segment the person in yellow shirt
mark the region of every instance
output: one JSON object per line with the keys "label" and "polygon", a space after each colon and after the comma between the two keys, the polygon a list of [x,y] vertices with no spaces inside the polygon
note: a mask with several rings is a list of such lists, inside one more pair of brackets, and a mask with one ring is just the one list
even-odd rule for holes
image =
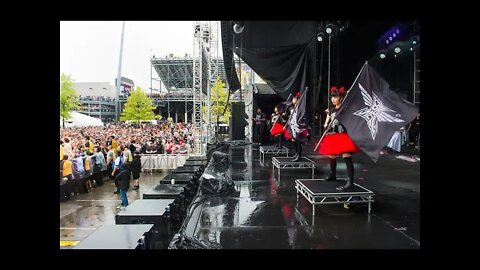
{"label": "person in yellow shirt", "polygon": [[67,178],[67,181],[64,186],[65,186],[61,195],[63,197],[67,200],[69,199],[72,191],[73,180],[72,179],[72,163],[69,159],[69,155],[64,155],[62,160],[60,170],[61,168],[61,175],[63,178]]}
{"label": "person in yellow shirt", "polygon": [[85,148],[87,156],[88,154],[92,154],[95,152],[93,152],[94,147],[93,143],[90,139],[90,136],[86,135],[88,136],[85,137],[87,141],[85,144]]}
{"label": "person in yellow shirt", "polygon": [[117,143],[115,139],[115,136],[113,135],[110,137],[112,138],[111,142],[112,148],[115,152],[118,151],[117,146],[118,148]]}
{"label": "person in yellow shirt", "polygon": [[63,142],[64,141],[60,140],[60,161],[64,160],[63,159],[64,153]]}

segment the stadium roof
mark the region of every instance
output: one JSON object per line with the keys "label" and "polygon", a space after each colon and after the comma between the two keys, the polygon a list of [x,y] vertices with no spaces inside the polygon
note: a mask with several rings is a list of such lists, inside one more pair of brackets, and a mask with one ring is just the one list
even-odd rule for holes
{"label": "stadium roof", "polygon": [[77,92],[80,95],[85,97],[88,96],[102,96],[114,98],[116,94],[115,87],[111,85],[107,82],[74,82],[73,87]]}
{"label": "stadium roof", "polygon": [[[185,58],[164,57],[162,58],[152,58],[151,62],[155,69],[158,75],[166,87],[171,91],[175,91],[175,89],[191,89],[193,82],[193,58],[189,57]],[[212,60],[213,63],[218,62],[218,73],[220,78],[223,82],[227,84],[223,59],[219,59],[217,60]]]}

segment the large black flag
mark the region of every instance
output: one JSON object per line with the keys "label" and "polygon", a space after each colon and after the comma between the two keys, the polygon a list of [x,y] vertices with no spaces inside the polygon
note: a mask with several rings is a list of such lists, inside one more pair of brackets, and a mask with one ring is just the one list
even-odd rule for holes
{"label": "large black flag", "polygon": [[350,89],[336,116],[346,129],[351,138],[359,148],[369,156],[375,162],[377,161],[381,151],[395,131],[404,126],[414,119],[418,110],[416,106],[403,99],[396,93],[389,89],[389,84],[366,62],[362,68],[359,75]]}
{"label": "large black flag", "polygon": [[305,91],[302,92],[299,101],[298,99],[299,104],[297,108],[297,123],[303,125],[307,124],[305,122],[306,120],[304,119],[306,110],[306,105],[307,101],[306,98],[308,90],[308,87],[306,87]]}

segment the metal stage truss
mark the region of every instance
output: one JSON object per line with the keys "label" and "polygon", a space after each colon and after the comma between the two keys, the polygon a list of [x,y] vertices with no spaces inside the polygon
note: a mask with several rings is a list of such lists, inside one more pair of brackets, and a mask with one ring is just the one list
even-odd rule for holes
{"label": "metal stage truss", "polygon": [[281,174],[281,170],[284,169],[311,169],[312,171],[312,180],[314,177],[315,163],[310,159],[306,157],[302,157],[302,161],[293,162],[293,157],[272,157],[272,162],[273,176],[275,176],[275,168],[279,169],[278,170],[278,180],[280,181]]}
{"label": "metal stage truss", "polygon": [[345,204],[364,203],[368,204],[368,212],[370,215],[371,209],[371,203],[374,202],[373,197],[375,194],[363,186],[356,184],[353,190],[345,191],[337,191],[336,188],[346,183],[346,178],[342,181],[338,180],[334,181],[324,181],[324,179],[295,179],[295,187],[297,191],[297,207],[298,209],[299,194],[302,194],[305,199],[312,204],[312,225],[314,225],[315,205],[326,204]]}
{"label": "metal stage truss", "polygon": [[264,162],[265,154],[270,154],[281,155],[286,154],[286,155],[288,158],[289,150],[287,147],[283,146],[280,148],[275,147],[277,146],[260,146],[260,156],[261,162]]}

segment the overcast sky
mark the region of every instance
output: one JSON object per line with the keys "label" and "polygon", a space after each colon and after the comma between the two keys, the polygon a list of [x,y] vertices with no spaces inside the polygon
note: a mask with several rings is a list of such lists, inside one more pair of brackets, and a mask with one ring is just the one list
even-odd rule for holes
{"label": "overcast sky", "polygon": [[[118,70],[119,55],[122,23],[121,21],[107,22],[108,21],[96,22],[83,21],[79,22],[71,21],[61,21],[60,26],[60,73],[70,74],[75,82],[109,82],[114,85]],[[125,28],[122,69],[122,76],[132,79],[136,85],[148,90],[150,86],[150,66],[149,59],[151,54],[163,57],[170,53],[183,57],[186,53],[193,54],[193,30],[194,26],[192,21],[163,21],[159,22],[147,21],[126,21]]]}

